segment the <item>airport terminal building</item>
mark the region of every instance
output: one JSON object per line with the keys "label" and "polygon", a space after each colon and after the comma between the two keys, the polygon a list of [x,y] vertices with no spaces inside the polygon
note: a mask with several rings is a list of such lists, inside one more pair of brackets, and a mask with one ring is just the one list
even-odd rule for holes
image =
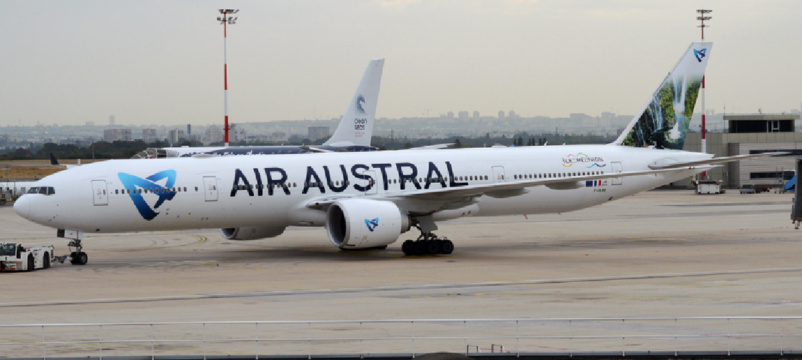
{"label": "airport terminal building", "polygon": [[[796,121],[800,118],[800,114],[739,114],[735,115],[725,115],[724,119],[728,124],[726,133],[707,133],[707,152],[719,156],[729,156],[779,151],[791,152],[796,155],[802,155],[802,132],[795,132]],[[737,188],[761,186],[778,187],[793,177],[796,156],[787,156],[752,159],[729,163],[707,172],[708,179],[721,180],[724,187]],[[701,152],[701,133],[688,133],[683,150]]]}

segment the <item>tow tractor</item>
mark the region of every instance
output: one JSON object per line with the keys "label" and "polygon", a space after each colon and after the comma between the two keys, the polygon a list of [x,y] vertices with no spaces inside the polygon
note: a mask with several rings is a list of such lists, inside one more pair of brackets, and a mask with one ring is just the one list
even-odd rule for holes
{"label": "tow tractor", "polygon": [[32,271],[36,269],[45,269],[50,267],[53,261],[59,261],[54,255],[54,246],[25,247],[19,243],[6,243],[0,242],[0,271]]}

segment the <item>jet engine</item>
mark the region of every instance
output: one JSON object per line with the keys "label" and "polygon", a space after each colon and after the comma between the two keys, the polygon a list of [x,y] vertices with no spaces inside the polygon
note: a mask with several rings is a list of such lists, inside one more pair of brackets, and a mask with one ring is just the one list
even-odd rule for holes
{"label": "jet engine", "polygon": [[255,240],[274,237],[281,235],[284,231],[286,227],[239,227],[235,228],[222,228],[221,232],[224,237],[229,240]]}
{"label": "jet engine", "polygon": [[326,229],[331,242],[342,249],[361,249],[385,246],[396,241],[400,234],[409,230],[409,219],[393,202],[364,199],[356,199],[352,198],[335,202],[329,207],[326,218]]}

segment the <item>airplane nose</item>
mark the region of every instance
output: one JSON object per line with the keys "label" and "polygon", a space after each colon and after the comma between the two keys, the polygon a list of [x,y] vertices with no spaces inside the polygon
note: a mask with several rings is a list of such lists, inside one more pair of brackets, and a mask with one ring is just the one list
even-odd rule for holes
{"label": "airplane nose", "polygon": [[16,200],[13,206],[15,212],[20,216],[27,219],[30,219],[30,202],[28,196],[22,196]]}

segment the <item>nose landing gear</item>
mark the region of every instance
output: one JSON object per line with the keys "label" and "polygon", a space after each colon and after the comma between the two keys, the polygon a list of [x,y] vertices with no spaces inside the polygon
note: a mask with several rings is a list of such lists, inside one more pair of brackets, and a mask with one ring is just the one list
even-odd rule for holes
{"label": "nose landing gear", "polygon": [[57,237],[70,239],[71,241],[67,244],[71,251],[70,256],[69,255],[71,264],[76,265],[85,265],[88,261],[88,255],[82,251],[82,242],[83,232],[81,231],[59,229],[57,232]]}
{"label": "nose landing gear", "polygon": [[71,251],[70,256],[71,260],[71,264],[76,265],[85,265],[88,261],[88,255],[82,251],[82,245],[80,239],[74,239],[67,245],[71,250],[76,249],[73,251]]}

